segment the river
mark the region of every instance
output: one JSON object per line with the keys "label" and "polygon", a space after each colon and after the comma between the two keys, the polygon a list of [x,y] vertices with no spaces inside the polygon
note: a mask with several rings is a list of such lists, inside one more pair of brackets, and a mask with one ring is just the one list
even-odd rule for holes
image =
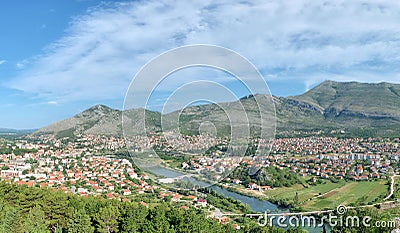
{"label": "river", "polygon": [[[216,186],[215,185],[211,186],[207,183],[202,181],[194,180],[196,179],[191,179],[192,183],[199,185],[203,187],[207,187],[226,197],[230,197],[240,201],[245,204],[248,204],[253,211],[258,212],[265,213],[263,212],[268,211],[271,213],[275,212],[276,213],[287,212],[288,209],[279,208],[277,205],[270,202],[266,200],[261,200],[254,197],[251,197],[230,191],[222,187]],[[169,178],[173,178],[185,175],[177,171],[176,171],[161,167],[154,168],[148,169],[148,171],[158,176]],[[322,231],[322,228],[303,228],[310,233],[317,233]]]}
{"label": "river", "polygon": [[[207,187],[226,197],[230,197],[249,205],[252,210],[258,212],[272,211],[276,212],[278,210],[278,206],[268,201],[264,200],[260,200],[256,198],[243,195],[233,192],[229,191],[226,189],[215,185],[211,186],[207,182],[198,181],[193,179],[193,183],[200,186]],[[161,167],[153,168],[150,171],[155,174],[161,176],[169,178],[173,178],[178,177],[183,175],[182,173]]]}

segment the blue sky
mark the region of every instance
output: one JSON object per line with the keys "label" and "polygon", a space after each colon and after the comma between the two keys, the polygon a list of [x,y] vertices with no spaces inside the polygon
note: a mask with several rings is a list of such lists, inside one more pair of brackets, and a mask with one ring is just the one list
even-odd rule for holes
{"label": "blue sky", "polygon": [[[37,128],[73,115],[95,104],[101,103],[116,108],[122,108],[125,93],[133,77],[146,62],[161,53],[178,46],[193,44],[215,44],[237,51],[255,64],[265,78],[273,95],[285,96],[300,94],[324,80],[375,82],[400,82],[399,72],[400,52],[400,4],[396,1],[324,1],[303,0],[281,1],[242,1],[233,3],[229,1],[132,1],[116,2],[81,0],[46,0],[28,1],[16,0],[0,2],[0,85],[1,101],[0,128]],[[167,81],[156,96],[160,100],[186,81],[182,78],[180,82]],[[212,80],[221,78],[221,74],[206,71],[189,73]],[[153,107],[157,109],[160,103],[156,102]],[[228,86],[236,86],[230,82]],[[183,72],[181,76],[189,74]]]}

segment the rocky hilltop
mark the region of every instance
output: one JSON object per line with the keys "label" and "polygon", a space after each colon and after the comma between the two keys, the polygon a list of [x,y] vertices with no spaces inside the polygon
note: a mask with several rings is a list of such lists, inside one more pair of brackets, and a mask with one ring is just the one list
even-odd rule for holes
{"label": "rocky hilltop", "polygon": [[[251,128],[256,135],[259,123],[259,115],[270,115],[274,110],[268,104],[262,107],[260,112],[255,101],[256,98],[265,98],[269,101],[273,101],[276,110],[277,124],[269,124],[269,127],[276,127],[278,134],[290,134],[295,131],[316,132],[321,130],[327,133],[332,132],[339,132],[351,135],[371,136],[388,135],[397,135],[400,130],[400,85],[388,83],[373,83],[343,82],[325,81],[307,92],[298,96],[282,97],[271,97],[260,95],[246,97],[234,102],[193,106],[165,115],[166,122],[179,117],[180,131],[186,134],[197,134],[202,122],[212,122],[215,126],[219,136],[230,134],[230,123],[223,109],[229,109],[234,116],[236,111],[240,111],[243,106],[252,123]],[[131,128],[134,132],[136,127],[141,127],[145,122],[139,122],[139,115],[144,109],[137,109],[127,110],[124,115],[120,110],[112,109],[103,105],[97,105],[82,112],[71,118],[60,121],[38,130],[34,134],[53,134],[59,137],[72,136],[78,134],[122,135],[121,119],[123,114],[127,121],[132,122]],[[149,131],[157,131],[161,129],[161,113],[146,110],[146,126]],[[263,119],[269,121],[272,119]]]}

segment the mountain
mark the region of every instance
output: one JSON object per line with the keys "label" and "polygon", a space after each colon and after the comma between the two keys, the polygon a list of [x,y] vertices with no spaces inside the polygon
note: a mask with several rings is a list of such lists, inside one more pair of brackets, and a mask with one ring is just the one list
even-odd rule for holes
{"label": "mountain", "polygon": [[312,113],[310,120],[315,121],[315,128],[340,128],[355,131],[372,131],[378,134],[390,134],[397,133],[400,123],[400,84],[381,83],[373,84],[369,83],[325,81],[316,87],[301,95],[286,98],[291,104],[308,106],[308,108]]}
{"label": "mountain", "polygon": [[[232,133],[238,137],[247,135],[246,128],[250,128],[251,135],[259,135],[260,133],[261,118],[264,125],[270,127],[269,132],[274,132],[275,125],[272,117],[274,112],[273,103],[273,98],[265,95],[255,95],[248,98],[243,98],[237,101],[214,104],[210,104],[188,107],[184,109],[170,113],[164,116],[168,130],[168,124],[174,119],[178,119],[180,131],[185,134],[200,133],[198,129],[209,132],[210,128],[216,127],[216,132],[218,136],[229,135]],[[262,108],[262,112],[258,110]],[[250,127],[247,126],[250,122]]]}
{"label": "mountain", "polygon": [[104,105],[96,105],[72,117],[55,123],[40,129],[34,133],[37,134],[53,134],[58,137],[67,137],[72,136],[75,134],[119,134],[121,122],[120,117],[120,111],[112,109]]}
{"label": "mountain", "polygon": [[[44,134],[52,134],[58,137],[71,137],[78,134],[110,135],[122,135],[122,111],[110,108],[104,105],[96,105],[72,117],[52,124],[36,131],[33,133],[37,135]],[[139,127],[141,123],[135,119],[139,119],[139,115],[142,111],[146,111],[146,123],[153,125],[148,128],[154,131],[158,129],[156,125],[161,113],[140,109],[133,109],[131,110],[127,110],[124,115],[126,122],[134,122],[134,125],[131,125],[131,129],[135,131]]]}
{"label": "mountain", "polygon": [[14,129],[4,128],[0,128],[0,135],[19,135],[28,134],[32,133],[38,129]]}
{"label": "mountain", "polygon": [[[244,132],[240,127],[245,123],[243,115],[243,107],[251,123],[251,135],[257,135],[260,131],[260,115],[270,128],[275,126],[269,117],[274,110],[271,106],[272,100],[275,106],[277,121],[277,133],[284,135],[291,134],[295,131],[301,131],[316,132],[322,130],[327,133],[344,132],[350,136],[398,135],[400,131],[400,84],[380,83],[376,84],[352,82],[343,82],[325,81],[307,92],[298,96],[282,97],[259,95],[252,95],[233,102],[192,106],[164,115],[163,121],[165,130],[176,128],[178,123],[181,132],[187,134],[198,134],[199,130],[214,131],[219,135],[225,135]],[[161,113],[140,109],[134,109],[123,112],[103,105],[97,105],[73,117],[53,124],[38,130],[36,134],[50,133],[60,137],[78,134],[91,134],[122,135],[122,129],[121,118],[124,117],[124,122],[133,134],[140,128],[145,124],[139,121],[139,115],[145,111],[146,119],[146,128],[148,132],[161,131]],[[262,111],[258,110],[257,103],[263,103]],[[236,127],[230,128],[233,121]]]}
{"label": "mountain", "polygon": [[357,116],[362,116],[370,118],[384,118],[393,117],[397,118],[400,114],[400,85],[396,84],[384,83],[373,84],[352,82],[342,83],[338,82],[326,81],[302,95],[292,97],[292,99],[311,104],[324,112],[325,117],[330,118],[334,117]]}

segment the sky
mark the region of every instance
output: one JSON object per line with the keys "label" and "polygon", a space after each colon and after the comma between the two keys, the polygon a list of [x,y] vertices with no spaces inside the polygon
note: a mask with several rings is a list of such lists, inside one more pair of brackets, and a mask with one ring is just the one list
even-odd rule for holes
{"label": "sky", "polygon": [[[132,80],[144,65],[159,54],[180,46],[196,44],[210,44],[225,47],[237,52],[254,64],[263,76],[273,95],[286,96],[301,94],[325,80],[400,83],[400,2],[390,0],[340,1],[289,0],[249,1],[134,1],[44,0],[29,1],[16,0],[0,2],[0,108],[0,128],[39,128],[48,124],[74,115],[96,104],[103,104],[122,110],[125,95]],[[236,82],[223,72],[207,69],[180,72],[168,78],[154,95],[154,101],[147,107],[157,111],[169,94],[189,81],[204,79],[219,82],[232,89],[239,89]],[[207,94],[206,88],[198,91]],[[226,101],[225,96],[221,96],[220,101]]]}

